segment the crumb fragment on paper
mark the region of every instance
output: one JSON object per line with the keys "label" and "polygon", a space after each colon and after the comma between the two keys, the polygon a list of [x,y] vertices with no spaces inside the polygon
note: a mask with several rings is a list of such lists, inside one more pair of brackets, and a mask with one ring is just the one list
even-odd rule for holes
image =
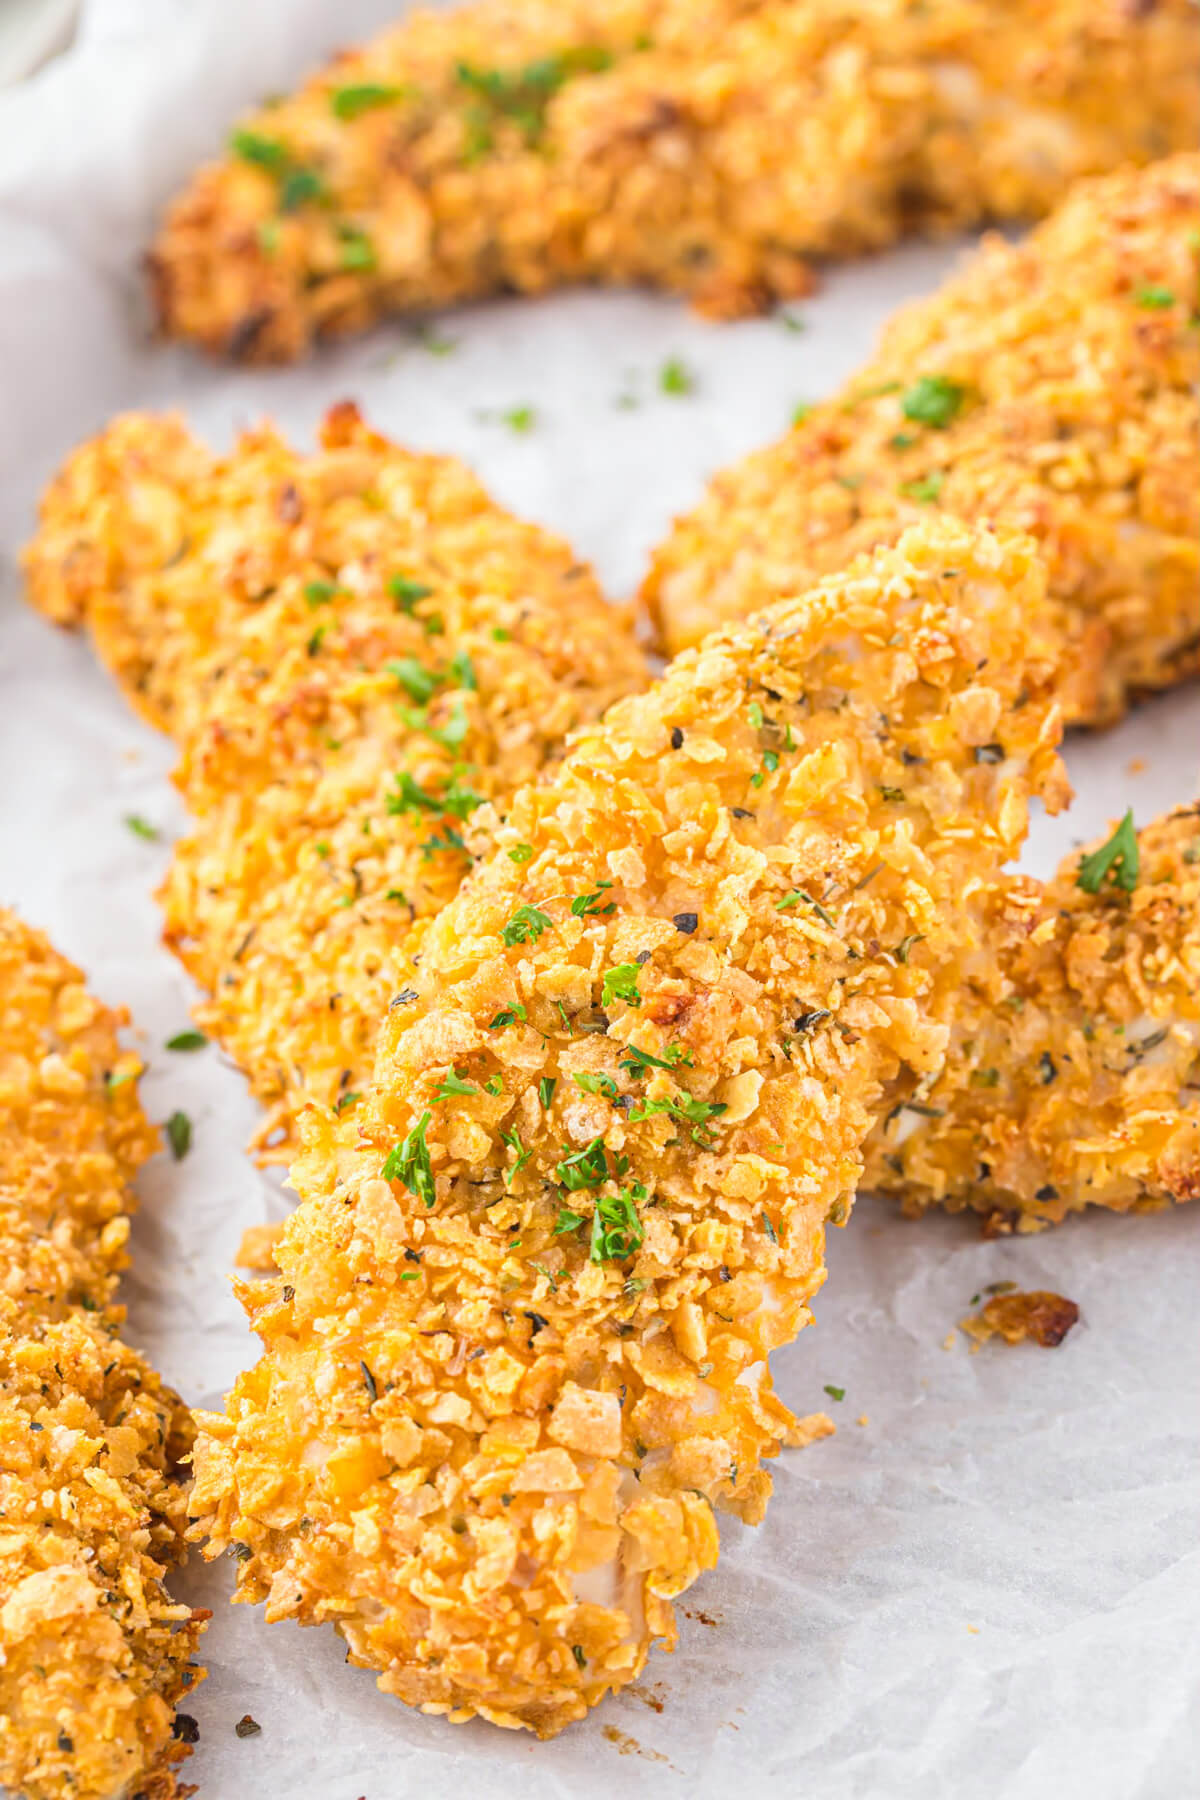
{"label": "crumb fragment on paper", "polygon": [[826,1412],[816,1412],[793,1420],[783,1433],[783,1442],[790,1448],[804,1448],[836,1433],[836,1425]]}
{"label": "crumb fragment on paper", "polygon": [[960,1329],[973,1339],[972,1352],[997,1334],[1008,1344],[1018,1344],[1028,1339],[1042,1347],[1050,1348],[1059,1346],[1079,1319],[1079,1307],[1074,1301],[1050,1291],[1039,1290],[1030,1292],[1010,1291],[994,1294],[977,1313],[969,1315],[960,1321]]}

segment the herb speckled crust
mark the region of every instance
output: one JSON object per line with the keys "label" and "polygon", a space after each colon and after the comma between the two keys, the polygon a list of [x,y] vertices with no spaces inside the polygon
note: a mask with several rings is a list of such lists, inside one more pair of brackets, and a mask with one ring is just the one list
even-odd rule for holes
{"label": "herb speckled crust", "polygon": [[1051,884],[1014,881],[1007,907],[1011,950],[1001,957],[1004,999],[989,998],[974,1017],[965,1003],[944,1065],[934,1079],[914,1086],[912,1097],[923,1110],[900,1109],[873,1137],[864,1185],[896,1195],[913,1214],[934,1203],[983,1211],[990,1233],[1036,1230],[1090,1204],[1138,1212],[1200,1197],[1200,805],[1180,808],[1139,832],[1139,869],[1131,892],[1108,880],[1092,895],[1079,887],[1080,851],[1072,852]]}
{"label": "herb speckled crust", "polygon": [[173,1767],[189,1752],[171,1733],[177,1703],[203,1673],[191,1663],[204,1616],[169,1600],[162,1578],[182,1554],[184,1500],[178,1465],[193,1441],[189,1413],[144,1360],[117,1336],[124,1312],[112,1300],[128,1237],[129,1180],[158,1144],[136,1098],[140,1060],[117,1043],[120,1018],[89,996],[76,969],[9,913],[0,911],[0,1475],[0,1783],[34,1800],[117,1800],[118,1795],[164,1800],[178,1792]]}
{"label": "herb speckled crust", "polygon": [[1138,692],[1165,687],[1200,669],[1200,397],[1200,153],[1081,186],[1023,245],[990,242],[937,294],[902,311],[888,326],[876,356],[835,398],[812,409],[786,438],[718,475],[701,505],[679,520],[655,559],[643,592],[672,654],[728,619],[750,616],[790,584],[801,586],[935,511],[1034,535],[1049,563],[1050,593],[1057,603],[1064,702],[1069,720],[1097,724],[1115,719]]}
{"label": "herb speckled crust", "polygon": [[[638,1674],[654,1639],[675,1640],[670,1602],[717,1559],[716,1505],[757,1520],[771,1488],[763,1465],[794,1425],[771,1389],[765,1357],[795,1335],[823,1278],[823,1231],[849,1214],[868,1130],[907,1079],[939,1069],[966,975],[985,985],[996,955],[1001,868],[1022,842],[1030,791],[1057,805],[1064,788],[1040,642],[1043,575],[1031,548],[941,523],[679,659],[647,694],[617,704],[547,780],[514,796],[493,853],[426,930],[411,992],[388,1012],[373,1088],[351,1116],[310,1115],[294,1180],[303,1200],[277,1245],[280,1278],[241,1291],[265,1355],[234,1387],[225,1413],[201,1416],[192,1509],[210,1555],[239,1544],[239,1592],[278,1618],[333,1622],[385,1690],[427,1710],[553,1733]],[[1003,764],[975,753],[1002,738]]]}
{"label": "herb speckled crust", "polygon": [[910,233],[1044,214],[1077,177],[1193,146],[1200,131],[1200,22],[1190,0],[1007,0],[697,0],[489,0],[445,13],[418,12],[246,121],[227,160],[203,169],[170,209],[148,263],[162,330],[224,354],[256,360],[295,359],[319,339],[361,330],[386,313],[424,309],[506,289],[532,293],[578,281],[645,282],[685,293],[717,317],[753,311],[811,286],[811,261],[876,249]]}
{"label": "herb speckled crust", "polygon": [[61,623],[84,623],[136,706],[174,735],[184,751],[176,782],[200,824],[176,850],[164,892],[167,940],[212,998],[196,1015],[236,1059],[269,1109],[260,1134],[278,1158],[289,1153],[295,1111],[309,1101],[350,1105],[370,1071],[375,1033],[397,983],[397,957],[421,922],[448,901],[471,865],[471,815],[542,771],[571,732],[648,678],[627,614],[605,603],[594,577],[561,540],[500,510],[457,460],[408,454],[366,428],[350,405],[327,418],[320,451],[303,457],[266,427],[245,436],[227,459],[210,456],[175,420],[131,415],[76,452],[43,501],[41,530],[25,557],[32,602]]}

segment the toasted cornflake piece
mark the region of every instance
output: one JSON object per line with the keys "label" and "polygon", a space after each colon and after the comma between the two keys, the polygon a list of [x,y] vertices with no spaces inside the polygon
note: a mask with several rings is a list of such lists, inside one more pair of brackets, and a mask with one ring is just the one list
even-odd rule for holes
{"label": "toasted cornflake piece", "polygon": [[1138,832],[1137,883],[1130,892],[1113,882],[1092,893],[1078,883],[1082,852],[1073,851],[1051,884],[1013,879],[1004,909],[1008,920],[994,979],[975,1004],[966,993],[945,1062],[934,1079],[913,1086],[915,1105],[900,1105],[872,1137],[864,1185],[900,1198],[907,1212],[918,1213],[931,1204],[978,1209],[989,1232],[1032,1231],[1090,1205],[1138,1212],[1200,1197],[1200,804],[1178,809]]}
{"label": "toasted cornflake piece", "polygon": [[118,1045],[120,1018],[89,996],[79,972],[9,913],[0,912],[0,1475],[0,1784],[34,1800],[105,1800],[136,1791],[164,1800],[177,1792],[174,1765],[189,1752],[172,1732],[175,1705],[204,1673],[190,1661],[205,1615],[170,1601],[163,1578],[183,1552],[184,1497],[178,1469],[193,1440],[188,1410],[118,1333],[124,1311],[112,1301],[128,1234],[129,1180],[157,1145],[136,1098],[139,1059]]}
{"label": "toasted cornflake piece", "polygon": [[[1097,724],[1116,718],[1139,692],[1165,687],[1200,669],[1200,395],[1200,153],[1085,184],[1022,245],[990,241],[937,295],[908,307],[889,325],[874,359],[830,401],[813,408],[787,438],[717,476],[701,505],[678,522],[656,557],[644,593],[672,653],[726,620],[752,616],[784,589],[833,570],[933,511],[1033,534],[1048,561],[1067,719]],[[1147,307],[1150,283],[1171,302]]]}
{"label": "toasted cornflake piece", "polygon": [[26,564],[33,603],[61,624],[85,624],[136,706],[182,745],[178,785],[200,824],[176,850],[164,891],[167,940],[212,997],[197,1018],[238,1062],[269,1109],[261,1135],[286,1156],[296,1109],[312,1101],[351,1111],[370,1067],[378,1022],[405,985],[400,953],[414,948],[413,926],[446,904],[472,864],[479,808],[538,775],[569,734],[647,678],[626,614],[605,603],[592,575],[560,540],[501,511],[458,461],[406,453],[365,427],[351,406],[330,413],[316,455],[295,453],[268,427],[247,434],[227,458],[212,457],[173,420],[131,414],[76,452],[47,493]]}
{"label": "toasted cornflake piece", "polygon": [[161,329],[236,358],[277,361],[302,356],[315,340],[361,330],[379,317],[508,290],[539,292],[571,282],[646,283],[685,293],[712,316],[751,312],[810,288],[812,260],[875,250],[914,230],[957,230],[981,221],[1042,215],[1077,177],[1193,146],[1200,131],[1200,24],[1190,0],[1010,0],[1002,7],[972,0],[520,0],[487,0],[451,11],[419,11],[362,49],[342,55],[295,94],[252,115],[232,136],[225,161],[205,168],[172,206],[148,262]]}
{"label": "toasted cornflake piece", "polygon": [[[553,1733],[640,1672],[652,1641],[676,1636],[670,1602],[717,1559],[716,1506],[758,1520],[771,1487],[762,1460],[827,1425],[796,1422],[773,1394],[765,1358],[802,1328],[823,1275],[824,1229],[848,1217],[869,1127],[914,1075],[938,1070],[966,978],[985,983],[1005,921],[993,907],[1003,864],[1020,846],[1031,791],[1057,805],[1064,787],[1039,644],[1045,581],[1030,546],[940,523],[677,660],[654,689],[611,709],[546,780],[514,795],[494,853],[426,930],[414,999],[388,1016],[373,1083],[351,1115],[311,1114],[293,1179],[303,1199],[278,1244],[279,1279],[241,1289],[265,1356],[200,1428],[192,1509],[210,1556],[238,1541],[240,1597],[266,1601],[268,1619],[332,1620],[384,1689],[425,1710]],[[528,904],[553,921],[533,942],[506,942],[505,925]],[[449,1065],[476,1090],[433,1099]],[[763,730],[785,746],[760,784]],[[1003,765],[974,754],[998,733],[1009,750]],[[692,935],[676,929],[681,911],[701,920]]]}
{"label": "toasted cornflake piece", "polygon": [[1079,1319],[1079,1308],[1074,1301],[1049,1291],[1015,1292],[995,1295],[985,1303],[977,1314],[970,1315],[960,1322],[960,1329],[974,1340],[971,1348],[976,1349],[998,1334],[1006,1342],[1013,1345],[1029,1340],[1044,1348],[1058,1347]]}

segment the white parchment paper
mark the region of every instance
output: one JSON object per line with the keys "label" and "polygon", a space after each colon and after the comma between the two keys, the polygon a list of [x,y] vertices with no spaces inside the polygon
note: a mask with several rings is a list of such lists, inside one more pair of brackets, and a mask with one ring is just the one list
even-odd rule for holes
{"label": "white parchment paper", "polygon": [[[550,1745],[478,1725],[456,1729],[379,1696],[369,1675],[346,1667],[333,1632],[264,1625],[258,1611],[227,1607],[228,1569],[191,1566],[179,1586],[216,1613],[204,1650],[212,1674],[193,1702],[202,1737],[190,1771],[207,1800],[401,1800],[462,1794],[486,1800],[586,1800],[609,1795],[810,1796],[822,1800],[1171,1800],[1200,1791],[1200,1333],[1197,1326],[1200,1209],[1129,1220],[1095,1216],[1036,1238],[986,1244],[961,1220],[906,1224],[866,1198],[833,1244],[816,1327],[775,1360],[778,1387],[799,1412],[828,1406],[840,1425],[836,1438],[779,1460],[773,1509],[757,1532],[726,1526],[721,1566],[686,1596],[679,1654],[653,1660],[644,1682]],[[218,147],[236,111],[395,12],[397,0],[92,0],[76,47],[0,104],[0,897],[51,933],[108,1000],[130,1005],[150,1067],[142,1092],[154,1118],[181,1107],[195,1119],[195,1149],[181,1166],[159,1157],[145,1172],[129,1282],[130,1329],[192,1402],[211,1405],[255,1351],[225,1279],[243,1227],[284,1212],[287,1197],[241,1153],[255,1116],[240,1079],[215,1050],[179,1057],[161,1047],[188,1019],[189,984],[159,943],[153,892],[182,819],[168,777],[171,747],[135,723],[83,644],[56,634],[23,608],[13,564],[41,484],[67,449],[119,408],[176,405],[215,443],[266,411],[304,441],[327,404],[354,395],[381,427],[415,446],[461,453],[508,504],[567,533],[617,594],[633,588],[651,545],[716,467],[782,431],[796,401],[825,393],[860,361],[893,306],[934,286],[955,252],[917,247],[837,274],[803,309],[803,334],[772,320],[711,328],[664,299],[594,294],[477,308],[441,323],[456,348],[438,357],[396,326],[293,372],[230,372],[146,343],[136,270],[159,207],[200,157]],[[1080,796],[1068,819],[1037,823],[1028,862],[1047,873],[1063,850],[1133,804],[1140,819],[1197,791],[1200,693],[1161,699],[1108,736],[1072,743],[1067,756]],[[1061,1350],[942,1347],[975,1291],[1001,1278],[1069,1294],[1084,1318]],[[662,394],[657,371],[679,356],[697,376],[691,397]],[[537,427],[521,436],[482,413],[533,405]],[[121,822],[134,812],[162,826],[163,843],[142,843]],[[249,1710],[263,1732],[239,1741],[233,1724]]]}

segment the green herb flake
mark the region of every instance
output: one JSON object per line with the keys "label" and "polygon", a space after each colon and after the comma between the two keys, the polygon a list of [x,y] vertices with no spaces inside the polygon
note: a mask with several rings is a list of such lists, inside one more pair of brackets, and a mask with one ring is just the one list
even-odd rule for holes
{"label": "green herb flake", "polygon": [[487,1030],[501,1030],[513,1026],[519,1021],[524,1022],[527,1018],[527,1010],[523,1004],[518,1004],[513,1007],[498,1011],[488,1025]]}
{"label": "green herb flake", "polygon": [[835,1401],[838,1402],[844,1401],[846,1392],[845,1388],[831,1384],[825,1384],[823,1391]]}
{"label": "green herb flake", "polygon": [[555,1177],[569,1193],[597,1187],[607,1179],[609,1174],[607,1156],[602,1135],[598,1135],[583,1149],[567,1156],[556,1165]]}
{"label": "green herb flake", "polygon": [[425,705],[433,696],[439,686],[439,677],[435,672],[410,655],[387,662],[386,667],[388,672],[393,675],[399,684],[417,705]]}
{"label": "green herb flake", "polygon": [[552,1103],[557,1085],[557,1077],[544,1077],[539,1080],[538,1087],[539,1102],[543,1110],[549,1110]]}
{"label": "green herb flake", "polygon": [[435,1103],[454,1096],[478,1094],[479,1089],[452,1067],[450,1073],[442,1078],[432,1098]]}
{"label": "green herb flake", "polygon": [[396,601],[398,609],[411,615],[416,602],[433,594],[434,590],[431,586],[403,575],[393,575],[388,579],[387,588],[389,595]]}
{"label": "green herb flake", "polygon": [[1080,858],[1075,884],[1085,892],[1093,895],[1098,894],[1106,878],[1126,893],[1136,888],[1140,870],[1140,856],[1132,809],[1128,809],[1113,835],[1097,850]]}
{"label": "green herb flake", "polygon": [[905,496],[922,503],[934,503],[939,498],[945,479],[945,473],[941,471],[933,471],[925,477],[902,483],[899,491]]}
{"label": "green herb flake", "polygon": [[530,861],[533,855],[533,847],[526,843],[519,843],[507,852],[509,858],[514,864],[522,865]]}
{"label": "green herb flake", "polygon": [[339,253],[339,263],[342,270],[349,272],[371,272],[377,269],[378,261],[374,245],[367,233],[360,228],[345,223],[339,229],[340,248]]}
{"label": "green herb flake", "polygon": [[1135,301],[1138,307],[1147,310],[1165,310],[1176,304],[1176,296],[1173,290],[1162,284],[1147,284],[1139,287],[1135,294]]}
{"label": "green herb flake", "polygon": [[466,691],[478,691],[478,679],[470,656],[465,652],[460,651],[453,658],[450,666],[451,678],[455,686]]}
{"label": "green herb flake", "polygon": [[425,1111],[420,1120],[390,1152],[383,1166],[382,1177],[386,1181],[400,1180],[408,1191],[422,1200],[427,1207],[433,1207],[436,1197],[436,1190],[429,1151],[426,1142],[426,1133],[431,1117],[430,1111]]}
{"label": "green herb flake", "polygon": [[175,1110],[166,1121],[165,1129],[168,1142],[172,1155],[176,1161],[182,1161],[188,1153],[193,1143],[193,1127],[190,1117],[180,1110]]}
{"label": "green herb flake", "polygon": [[280,186],[279,201],[281,210],[286,213],[292,212],[307,204],[327,197],[325,185],[319,175],[311,169],[297,167],[289,170],[284,176]]}
{"label": "green herb flake", "polygon": [[615,903],[611,901],[600,905],[604,890],[610,889],[613,885],[612,881],[601,880],[594,891],[577,896],[570,902],[570,912],[574,917],[605,916],[615,911]]}
{"label": "green herb flake", "polygon": [[589,1072],[577,1072],[573,1074],[574,1083],[583,1091],[595,1095],[600,1095],[615,1101],[618,1091],[615,1082],[611,1076]]}
{"label": "green herb flake", "polygon": [[336,1115],[340,1115],[344,1111],[350,1108],[361,1100],[362,1094],[356,1091],[350,1091],[341,1095],[337,1100],[333,1109]]}
{"label": "green herb flake", "polygon": [[263,169],[281,179],[291,165],[292,158],[286,147],[278,141],[247,129],[239,129],[232,132],[229,143],[232,153],[241,160]]}
{"label": "green herb flake", "polygon": [[641,965],[635,963],[625,963],[612,967],[604,973],[601,1004],[606,1009],[613,1001],[620,1000],[632,1007],[640,1007],[642,998],[637,985]]}
{"label": "green herb flake", "polygon": [[206,1035],[197,1030],[192,1029],[179,1032],[165,1041],[165,1048],[170,1051],[183,1052],[193,1052],[205,1048],[208,1042]]}
{"label": "green herb flake", "polygon": [[585,1223],[585,1216],[564,1206],[559,1210],[554,1228],[555,1235],[562,1235],[575,1230]]}
{"label": "green herb flake", "polygon": [[679,397],[691,395],[696,389],[696,378],[690,368],[679,358],[671,357],[663,364],[659,374],[659,387],[664,394]]}
{"label": "green herb flake", "polygon": [[620,1053],[619,1066],[631,1076],[643,1076],[648,1068],[655,1068],[670,1072],[680,1066],[694,1066],[691,1052],[682,1045],[673,1042],[666,1047],[666,1061],[632,1044],[625,1045]]}
{"label": "green herb flake", "polygon": [[945,429],[960,412],[966,398],[966,388],[961,384],[943,375],[928,375],[920,377],[902,393],[900,405],[906,419],[937,429]]}
{"label": "green herb flake", "polygon": [[330,95],[330,106],[335,117],[345,122],[353,121],[369,111],[391,105],[411,95],[411,90],[400,86],[371,83],[345,85],[332,91]]}
{"label": "green herb flake", "polygon": [[304,583],[303,596],[307,605],[311,609],[330,602],[339,594],[346,591],[337,582],[326,579],[314,579]]}
{"label": "green herb flake", "polygon": [[502,941],[508,948],[527,943],[536,943],[547,929],[552,928],[553,922],[549,916],[534,905],[525,904],[518,908],[501,932]]}
{"label": "green herb flake", "polygon": [[631,1188],[622,1190],[616,1195],[598,1196],[593,1213],[589,1257],[593,1263],[624,1260],[636,1252],[644,1240],[644,1230],[636,1204],[648,1199],[648,1191],[642,1183],[635,1183]]}
{"label": "green herb flake", "polygon": [[138,814],[130,814],[125,816],[124,822],[132,834],[144,841],[155,842],[159,840],[160,836],[159,828],[155,826]]}

